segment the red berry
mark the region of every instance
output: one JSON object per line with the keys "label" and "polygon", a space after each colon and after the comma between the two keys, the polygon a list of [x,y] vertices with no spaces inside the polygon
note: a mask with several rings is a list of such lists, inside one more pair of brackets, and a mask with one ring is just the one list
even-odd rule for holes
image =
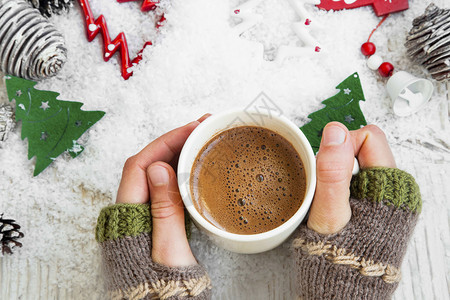
{"label": "red berry", "polygon": [[370,56],[374,54],[376,52],[376,48],[374,44],[371,42],[367,42],[363,44],[362,43],[361,50],[362,54],[366,56]]}
{"label": "red berry", "polygon": [[384,77],[390,77],[392,74],[394,70],[394,66],[391,63],[387,62],[383,62],[378,69],[379,74]]}

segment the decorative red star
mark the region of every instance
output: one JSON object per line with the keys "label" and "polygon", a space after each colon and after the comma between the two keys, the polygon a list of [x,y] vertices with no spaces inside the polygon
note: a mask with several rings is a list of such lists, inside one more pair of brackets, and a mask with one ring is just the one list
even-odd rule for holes
{"label": "decorative red star", "polygon": [[[155,1],[149,0],[144,0],[141,7],[141,11],[145,12],[148,11],[156,9],[156,6],[159,2],[159,0],[153,0]],[[139,1],[137,0],[117,0],[119,3],[135,1]]]}

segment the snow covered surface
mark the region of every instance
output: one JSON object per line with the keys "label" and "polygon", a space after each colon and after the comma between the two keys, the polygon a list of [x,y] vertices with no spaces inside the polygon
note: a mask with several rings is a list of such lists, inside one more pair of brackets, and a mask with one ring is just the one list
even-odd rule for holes
{"label": "snow covered surface", "polygon": [[[27,160],[27,143],[20,139],[20,123],[12,132],[0,152],[0,211],[20,223],[25,233],[24,246],[12,256],[0,257],[0,299],[101,299],[104,295],[98,247],[93,237],[96,219],[101,208],[114,202],[123,164],[128,157],[134,154],[155,138],[208,112],[214,113],[231,108],[248,106],[262,90],[272,99],[285,115],[300,126],[309,120],[306,115],[322,107],[320,102],[336,93],[334,87],[356,70],[360,75],[366,99],[361,105],[368,122],[380,126],[387,134],[399,167],[415,175],[421,187],[424,202],[423,210],[402,268],[403,279],[394,299],[449,299],[450,237],[448,218],[450,144],[448,116],[441,106],[446,101],[444,84],[435,82],[436,90],[429,104],[415,115],[401,118],[393,115],[385,87],[385,81],[367,67],[359,48],[379,20],[370,7],[338,12],[319,11],[311,6],[307,7],[318,26],[311,32],[324,49],[324,55],[292,58],[280,64],[271,61],[281,45],[295,45],[298,40],[290,25],[299,20],[286,0],[263,2],[255,9],[265,17],[260,23],[237,39],[232,29],[235,23],[230,17],[231,10],[241,2],[234,0],[174,0],[166,15],[167,23],[157,36],[148,14],[140,12],[141,1],[120,4],[110,0],[90,0],[95,15],[105,14],[112,38],[122,30],[126,33],[132,56],[139,51],[146,40],[156,41],[155,46],[146,48],[142,61],[128,81],[123,80],[115,57],[105,64],[102,58],[101,39],[87,43],[84,25],[78,3],[68,15],[55,16],[51,20],[66,38],[69,59],[58,76],[39,83],[36,88],[59,91],[62,99],[83,101],[85,110],[103,110],[107,114],[80,139],[86,150],[75,160],[64,154],[38,177],[32,178],[34,160]],[[217,248],[201,233],[194,229],[191,244],[196,255],[209,271],[214,285],[214,299],[289,299],[294,297],[295,283],[287,244],[269,252],[256,255],[239,255]],[[414,17],[420,15],[431,1],[411,0],[409,10],[390,16],[371,38],[377,47],[377,53],[400,70],[405,70],[419,77],[428,77],[424,68],[414,64],[407,58],[404,42]],[[255,41],[262,43],[265,49],[264,60]],[[449,6],[447,0],[434,0],[439,7]],[[0,97],[4,97],[4,88],[0,87]]]}

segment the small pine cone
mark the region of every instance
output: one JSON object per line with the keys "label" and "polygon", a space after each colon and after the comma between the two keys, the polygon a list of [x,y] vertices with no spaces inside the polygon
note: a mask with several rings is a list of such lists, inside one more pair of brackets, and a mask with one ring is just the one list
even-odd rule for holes
{"label": "small pine cone", "polygon": [[45,18],[25,0],[0,0],[0,70],[7,74],[21,77],[26,79],[37,80],[53,76],[59,71],[66,60],[66,49],[63,37],[59,31]]}
{"label": "small pine cone", "polygon": [[8,254],[12,254],[12,249],[15,247],[22,247],[22,243],[18,242],[17,240],[25,236],[20,230],[21,226],[15,223],[15,220],[9,219],[3,219],[3,213],[0,216],[0,242],[2,253],[2,255]]}
{"label": "small pine cone", "polygon": [[60,14],[64,13],[69,11],[69,8],[73,6],[73,4],[74,0],[28,0],[31,4],[41,12],[41,14],[47,17],[50,17],[53,13]]}
{"label": "small pine cone", "polygon": [[405,44],[408,54],[412,60],[426,67],[434,79],[440,81],[450,78],[450,9],[440,9],[432,2],[426,9],[425,13],[413,20],[413,27],[410,31]]}
{"label": "small pine cone", "polygon": [[14,113],[12,107],[8,104],[0,104],[0,146],[1,148],[3,142],[7,139],[8,133],[13,129],[15,125],[14,118]]}

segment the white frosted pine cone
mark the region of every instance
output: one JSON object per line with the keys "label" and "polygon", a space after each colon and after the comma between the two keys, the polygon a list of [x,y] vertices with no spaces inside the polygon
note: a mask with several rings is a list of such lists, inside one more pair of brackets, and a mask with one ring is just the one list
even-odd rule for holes
{"label": "white frosted pine cone", "polygon": [[66,60],[66,49],[64,40],[61,33],[45,18],[25,0],[0,0],[0,70],[7,74],[21,77],[32,80],[38,80],[53,76],[61,69]]}
{"label": "white frosted pine cone", "polygon": [[433,78],[439,81],[450,78],[450,9],[440,9],[432,2],[426,9],[424,14],[418,17],[413,20],[413,27],[410,31],[406,41],[407,52],[413,61],[423,65],[428,69]]}

